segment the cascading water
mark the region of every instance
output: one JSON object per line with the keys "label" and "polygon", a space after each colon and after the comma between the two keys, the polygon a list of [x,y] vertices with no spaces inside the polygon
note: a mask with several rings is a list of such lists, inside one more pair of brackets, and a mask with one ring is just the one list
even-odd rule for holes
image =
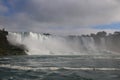
{"label": "cascading water", "polygon": [[[9,36],[8,34],[7,38],[10,43],[15,45],[22,44],[26,46],[28,50],[28,54],[31,55],[76,55],[87,54],[91,54],[95,53],[95,54],[99,53],[99,51],[98,47],[95,42],[93,37],[89,37],[73,36],[63,36],[49,35],[39,34],[41,33],[25,32],[17,33],[9,32]],[[105,43],[104,39],[101,39],[101,45],[98,45],[104,48],[105,47]]]}

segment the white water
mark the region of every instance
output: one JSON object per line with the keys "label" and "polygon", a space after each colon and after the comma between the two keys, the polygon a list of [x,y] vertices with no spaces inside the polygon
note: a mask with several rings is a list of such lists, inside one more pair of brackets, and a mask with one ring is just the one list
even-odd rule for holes
{"label": "white water", "polygon": [[3,68],[1,67],[6,68],[14,69],[21,70],[31,70],[35,71],[42,70],[58,70],[62,69],[71,70],[84,70],[87,71],[85,70],[90,71],[96,71],[94,70],[99,71],[120,71],[120,68],[97,68],[83,67],[78,68],[64,67],[43,67],[35,68],[23,66],[19,66],[7,64],[1,64],[0,67]]}
{"label": "white water", "polygon": [[[63,36],[49,35],[45,35],[37,33],[30,32],[28,33],[22,32],[24,33],[15,33],[9,32],[9,35],[7,37],[8,41],[13,44],[16,45],[20,44],[24,44],[27,48],[29,50],[28,54],[31,55],[74,55],[91,54],[99,54],[98,45],[97,47],[94,40],[92,37],[82,37],[78,36],[80,37],[72,36],[74,37],[67,36]],[[101,45],[99,47],[101,47],[105,49],[105,43],[104,39],[101,39]]]}

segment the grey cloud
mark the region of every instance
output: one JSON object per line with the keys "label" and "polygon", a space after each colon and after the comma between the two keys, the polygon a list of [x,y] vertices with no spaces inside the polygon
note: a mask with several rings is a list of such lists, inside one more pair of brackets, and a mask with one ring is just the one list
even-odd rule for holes
{"label": "grey cloud", "polygon": [[1,1],[0,4],[0,14],[3,13],[7,12],[8,10],[8,8],[6,6],[2,5]]}
{"label": "grey cloud", "polygon": [[115,16],[119,16],[120,11],[119,13],[120,8],[119,4],[120,2],[117,2],[117,0],[86,0],[30,0],[28,6],[25,11],[29,12],[28,14],[30,15],[31,19],[33,19],[40,22],[52,23],[72,25],[82,25],[97,24],[101,23],[112,22],[113,20],[117,21],[117,18],[116,20]]}
{"label": "grey cloud", "polygon": [[[49,32],[68,32],[68,33],[72,32],[74,33],[82,28],[88,27],[93,25],[102,24],[120,21],[120,0],[23,0],[27,2],[23,5],[15,5],[16,1],[14,0],[12,3],[12,1],[10,2],[15,10],[19,11],[17,13],[10,17],[4,17],[0,19],[0,23],[10,29],[10,28],[22,30],[38,31]],[[90,31],[92,31],[91,29]]]}

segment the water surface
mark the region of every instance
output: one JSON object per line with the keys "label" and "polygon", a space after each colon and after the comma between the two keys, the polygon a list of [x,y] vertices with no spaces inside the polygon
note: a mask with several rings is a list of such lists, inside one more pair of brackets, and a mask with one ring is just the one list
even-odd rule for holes
{"label": "water surface", "polygon": [[19,56],[1,57],[0,60],[0,80],[120,80],[120,56],[106,55],[87,55],[71,56],[73,55],[65,56],[36,56],[32,55],[30,56]]}

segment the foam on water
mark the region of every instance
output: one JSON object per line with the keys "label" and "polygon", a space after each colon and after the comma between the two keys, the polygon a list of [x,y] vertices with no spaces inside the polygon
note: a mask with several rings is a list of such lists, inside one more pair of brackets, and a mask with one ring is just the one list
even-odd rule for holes
{"label": "foam on water", "polygon": [[83,67],[78,68],[68,67],[43,67],[35,68],[23,66],[12,65],[8,64],[1,64],[0,67],[3,68],[7,68],[21,70],[35,70],[33,71],[40,70],[58,70],[62,69],[69,70],[81,70],[94,71],[94,70],[99,71],[120,71],[120,68],[97,68],[93,67],[95,68]]}

